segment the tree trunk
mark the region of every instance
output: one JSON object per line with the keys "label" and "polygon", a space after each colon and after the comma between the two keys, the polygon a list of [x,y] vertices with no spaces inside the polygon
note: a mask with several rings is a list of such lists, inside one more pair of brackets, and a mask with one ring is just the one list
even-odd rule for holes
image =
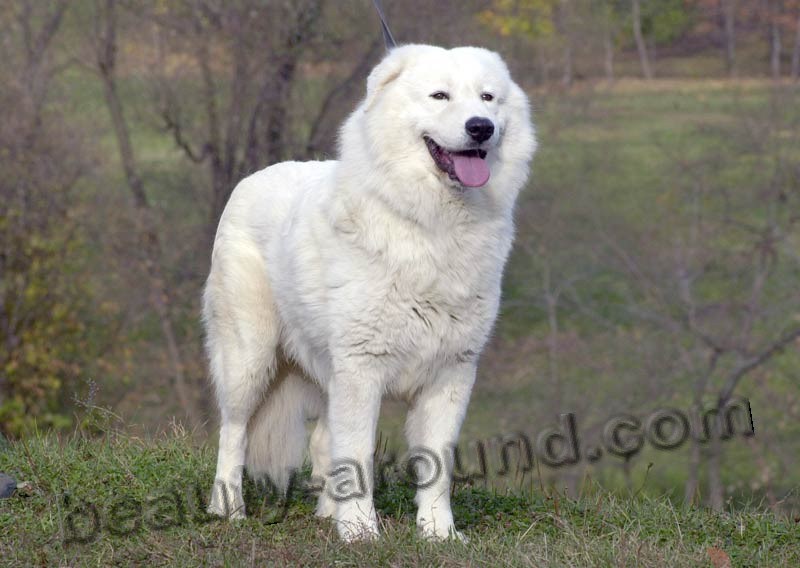
{"label": "tree trunk", "polygon": [[747,441],[759,470],[760,478],[763,483],[764,493],[770,508],[774,513],[779,514],[780,506],[772,486],[772,473],[771,468],[767,462],[762,451],[762,447],[751,437]]}
{"label": "tree trunk", "polygon": [[551,278],[551,267],[548,252],[544,256],[543,279],[542,286],[544,299],[547,309],[548,326],[547,349],[548,374],[553,394],[553,408],[559,408],[563,407],[563,396],[559,365],[559,337],[560,329],[558,315],[559,292],[553,289]]}
{"label": "tree trunk", "polygon": [[717,417],[716,423],[712,429],[711,436],[709,442],[708,477],[708,503],[709,507],[716,511],[722,511],[724,506],[725,492],[721,475],[721,466],[723,450],[721,436],[722,412]]}
{"label": "tree trunk", "polygon": [[[700,482],[701,446],[701,433],[704,427],[703,418],[703,398],[710,380],[718,364],[720,353],[716,351],[712,351],[709,356],[707,368],[704,373],[696,378],[694,382],[692,414],[690,421],[691,441],[691,446],[688,465],[688,473],[684,491],[684,504],[689,505],[697,501]],[[683,271],[681,280],[682,296],[690,307],[689,318],[690,326],[695,330],[695,305],[691,291],[691,285],[687,272]],[[691,364],[691,357],[687,352],[687,361]],[[695,235],[692,239],[693,246],[697,240]]]}
{"label": "tree trunk", "polygon": [[[541,70],[541,82],[546,85],[550,83],[550,57],[544,53],[540,53],[538,59],[539,57],[539,67]],[[545,50],[540,50],[543,52]]]}
{"label": "tree trunk", "polygon": [[796,24],[795,41],[792,54],[791,67],[791,78],[796,81],[800,78],[800,10],[799,10]]}
{"label": "tree trunk", "polygon": [[564,47],[563,58],[563,63],[562,84],[565,86],[570,86],[573,82],[573,52],[571,43],[568,38]]}
{"label": "tree trunk", "polygon": [[223,163],[218,155],[212,155],[209,166],[212,190],[210,216],[208,226],[208,243],[213,244],[218,224],[223,211],[228,199],[234,188],[233,181],[226,173]]}
{"label": "tree trunk", "polygon": [[573,63],[572,26],[573,21],[572,6],[569,0],[561,0],[558,6],[556,24],[559,34],[564,42],[562,56],[562,77],[561,81],[564,86],[570,86],[573,81]]}
{"label": "tree trunk", "polygon": [[641,22],[641,15],[640,0],[632,0],[632,19],[634,36],[644,77],[650,81],[653,77],[653,73],[651,68],[646,46],[642,31]]}
{"label": "tree trunk", "polygon": [[699,486],[700,450],[700,446],[697,440],[692,435],[690,452],[688,464],[688,473],[684,491],[684,504],[688,506],[696,503]]}
{"label": "tree trunk", "polygon": [[737,0],[723,0],[722,6],[723,16],[723,29],[725,40],[725,62],[727,71],[730,77],[734,77],[737,75],[736,54],[736,40],[735,27],[737,4]]}
{"label": "tree trunk", "polygon": [[102,42],[98,47],[97,64],[104,90],[105,99],[112,121],[118,149],[128,187],[132,194],[140,223],[141,251],[150,290],[150,301],[158,317],[166,345],[173,372],[173,384],[180,406],[191,422],[196,425],[199,421],[186,384],[182,359],[169,309],[169,297],[160,264],[161,258],[161,248],[158,234],[153,224],[152,211],[136,164],[129,131],[117,89],[115,70],[117,45],[116,41],[116,0],[106,0],[102,23]]}
{"label": "tree trunk", "polygon": [[614,48],[610,30],[608,26],[605,27],[603,41],[604,47],[604,70],[606,79],[610,82],[614,82],[615,78],[614,71]]}
{"label": "tree trunk", "polygon": [[781,75],[781,53],[782,49],[781,40],[781,33],[779,24],[775,16],[773,16],[771,24],[771,55],[770,59],[772,79],[779,79]]}
{"label": "tree trunk", "polygon": [[274,95],[275,99],[269,110],[266,127],[266,136],[267,164],[274,164],[286,159],[287,142],[286,138],[288,111],[290,101],[291,91],[300,54],[299,50],[294,50],[289,52],[279,68],[277,75]]}

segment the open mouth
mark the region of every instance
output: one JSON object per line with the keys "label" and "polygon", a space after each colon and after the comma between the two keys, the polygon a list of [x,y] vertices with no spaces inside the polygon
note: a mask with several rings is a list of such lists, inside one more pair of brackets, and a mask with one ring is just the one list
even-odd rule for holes
{"label": "open mouth", "polygon": [[450,151],[443,148],[429,137],[425,135],[424,140],[434,161],[439,169],[448,174],[451,179],[467,187],[481,187],[488,182],[490,175],[489,167],[485,159],[487,155],[486,151],[479,149],[473,149],[461,151]]}

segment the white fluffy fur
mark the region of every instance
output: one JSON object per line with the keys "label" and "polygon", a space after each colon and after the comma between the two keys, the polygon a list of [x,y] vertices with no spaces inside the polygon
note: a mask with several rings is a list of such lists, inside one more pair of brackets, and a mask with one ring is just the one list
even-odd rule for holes
{"label": "white fluffy fur", "polygon": [[[319,418],[310,443],[314,474],[325,477],[339,460],[353,460],[363,465],[369,487],[364,497],[335,502],[327,491],[320,496],[317,513],[334,517],[341,537],[348,540],[377,535],[378,525],[372,500],[371,469],[380,399],[387,394],[410,401],[406,431],[409,447],[425,446],[449,465],[474,381],[476,361],[490,333],[499,305],[502,272],[513,238],[512,209],[518,193],[526,180],[535,143],[527,99],[497,54],[480,48],[443,49],[419,44],[394,48],[369,76],[366,97],[342,127],[339,161],[276,164],[247,178],[235,188],[219,224],[203,303],[211,372],[221,413],[219,455],[210,511],[233,517],[244,515],[241,487],[243,465],[254,475],[266,475],[281,488],[286,486],[289,472],[301,464],[305,445],[305,419]],[[465,148],[469,141],[464,124],[472,116],[488,117],[497,128],[485,145],[492,177],[484,188],[464,189],[436,167],[422,137],[426,135],[449,149]],[[449,500],[450,476],[447,466],[442,477],[417,493],[417,522],[423,534],[436,539],[456,535]],[[450,93],[450,101],[435,100],[428,95],[439,90]],[[487,91],[495,96],[488,103],[480,96]]]}

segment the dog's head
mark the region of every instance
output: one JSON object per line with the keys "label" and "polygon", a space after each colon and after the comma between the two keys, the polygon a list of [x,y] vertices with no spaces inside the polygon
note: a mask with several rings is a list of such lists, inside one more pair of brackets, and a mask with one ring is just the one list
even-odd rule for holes
{"label": "dog's head", "polygon": [[[359,110],[359,121],[364,129],[358,134],[367,140],[368,146],[359,150],[370,152],[373,158],[394,177],[401,176],[409,185],[439,183],[461,192],[471,187],[476,191],[501,190],[516,193],[527,177],[528,163],[536,145],[526,95],[512,80],[505,64],[496,53],[481,48],[465,47],[448,50],[427,45],[407,45],[392,50],[368,77],[366,97]],[[343,135],[346,150],[348,132],[346,126]]]}

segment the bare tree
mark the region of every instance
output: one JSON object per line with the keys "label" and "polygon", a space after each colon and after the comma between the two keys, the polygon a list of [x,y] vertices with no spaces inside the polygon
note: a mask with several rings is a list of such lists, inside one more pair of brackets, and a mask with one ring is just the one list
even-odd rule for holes
{"label": "bare tree", "polygon": [[575,9],[571,0],[561,0],[557,6],[554,14],[555,26],[563,43],[562,52],[562,77],[561,81],[563,85],[568,86],[572,84],[574,77],[574,48],[573,44]]}
{"label": "bare tree", "polygon": [[[721,443],[724,411],[741,382],[764,366],[800,338],[800,326],[789,316],[799,300],[792,290],[783,288],[780,261],[791,248],[788,244],[797,236],[800,220],[785,203],[798,197],[798,186],[791,173],[798,165],[795,157],[780,144],[774,144],[788,117],[780,110],[793,107],[793,95],[775,91],[765,115],[745,118],[745,128],[735,136],[760,157],[758,170],[766,174],[759,187],[737,188],[737,197],[745,199],[739,207],[731,206],[727,188],[713,187],[705,173],[722,159],[713,155],[693,160],[675,159],[691,190],[692,215],[686,239],[680,240],[675,271],[682,309],[682,316],[676,322],[691,339],[685,358],[687,371],[693,375],[693,403],[695,415],[703,414],[703,399],[710,394],[715,397],[716,421],[707,444],[708,502],[712,508],[720,510],[724,507],[725,492],[722,476],[723,447]],[[737,286],[726,295],[713,297],[700,291],[704,281],[717,278],[715,266],[725,266],[726,278],[735,279]],[[701,447],[694,438],[685,493],[687,501],[694,498],[698,485]],[[708,244],[723,235],[736,240],[743,252],[737,254]],[[701,204],[711,198],[727,203],[722,216],[711,215]],[[754,215],[748,203],[759,204],[767,210],[765,215]]]}
{"label": "bare tree", "polygon": [[50,46],[55,35],[59,29],[68,4],[68,0],[59,0],[48,5],[43,20],[38,29],[33,28],[33,21],[34,3],[27,1],[20,3],[17,19],[23,33],[26,63],[23,67],[22,82],[26,88],[30,90],[30,100],[37,105],[41,105],[45,97],[51,74],[41,72],[46,52]]}
{"label": "bare tree", "polygon": [[634,37],[644,77],[649,80],[653,78],[653,73],[649,59],[647,48],[642,31],[641,7],[640,0],[632,0],[632,22]]}
{"label": "bare tree", "polygon": [[[694,417],[703,416],[706,409],[704,402],[709,393],[717,391],[716,404],[718,421],[739,383],[749,374],[768,362],[800,337],[800,326],[784,323],[768,306],[765,288],[774,275],[765,256],[773,253],[760,251],[762,243],[754,242],[754,265],[750,274],[751,284],[748,301],[744,303],[734,296],[726,301],[715,299],[700,300],[697,292],[709,268],[720,261],[718,253],[702,244],[720,229],[704,220],[694,219],[685,239],[678,239],[673,252],[673,265],[658,267],[665,259],[639,258],[614,243],[611,248],[641,290],[644,301],[632,299],[630,307],[637,315],[673,336],[679,357],[678,362],[692,379],[692,409]],[[708,504],[719,511],[724,507],[724,486],[721,479],[723,449],[720,438],[722,430],[718,422],[707,440],[692,438],[684,494],[687,502],[693,502],[698,492],[700,480],[699,471],[703,452],[707,455],[708,473]],[[777,332],[764,333],[763,329],[769,327],[779,328]],[[694,432],[703,428],[694,424]],[[776,321],[766,321],[769,316]]]}
{"label": "bare tree", "polygon": [[[181,74],[167,74],[162,67],[158,69],[157,85],[160,113],[164,126],[172,135],[176,144],[188,159],[207,168],[211,191],[210,200],[209,234],[213,234],[218,219],[233,188],[242,177],[265,166],[288,158],[292,141],[288,121],[291,115],[291,97],[300,60],[317,30],[323,6],[322,0],[306,0],[291,3],[248,0],[226,3],[207,0],[182,0],[168,7],[168,11],[154,10],[148,15],[162,33],[177,37],[168,44],[172,53],[193,59],[193,66]],[[201,127],[193,126],[192,106],[199,104]],[[199,81],[199,85],[189,90],[179,88],[183,83]],[[226,65],[220,65],[218,59],[226,61]]]}
{"label": "bare tree", "polygon": [[781,75],[781,54],[782,50],[781,31],[780,23],[777,12],[777,5],[774,0],[771,4],[772,9],[770,15],[769,29],[770,37],[770,64],[771,74],[773,79],[779,79]]}
{"label": "bare tree", "polygon": [[603,62],[605,77],[609,82],[613,82],[615,78],[614,65],[615,52],[614,37],[616,33],[615,17],[613,5],[606,1],[600,3],[599,8],[602,12],[602,38],[604,58]]}
{"label": "bare tree", "polygon": [[723,29],[725,41],[725,61],[727,71],[730,77],[735,77],[737,73],[736,56],[736,13],[738,6],[738,0],[721,0]]}
{"label": "bare tree", "polygon": [[118,150],[128,188],[133,199],[140,233],[141,258],[149,289],[149,300],[158,317],[171,364],[173,385],[181,408],[191,422],[197,424],[198,417],[195,403],[185,376],[184,365],[170,309],[170,298],[162,267],[162,244],[156,225],[156,214],[148,198],[136,160],[129,129],[118,90],[117,78],[118,24],[118,8],[116,0],[100,0],[95,5],[95,66],[102,84],[107,108],[112,120]]}
{"label": "bare tree", "polygon": [[798,5],[798,12],[795,27],[795,40],[792,52],[791,67],[791,78],[796,81],[800,78],[800,5]]}

